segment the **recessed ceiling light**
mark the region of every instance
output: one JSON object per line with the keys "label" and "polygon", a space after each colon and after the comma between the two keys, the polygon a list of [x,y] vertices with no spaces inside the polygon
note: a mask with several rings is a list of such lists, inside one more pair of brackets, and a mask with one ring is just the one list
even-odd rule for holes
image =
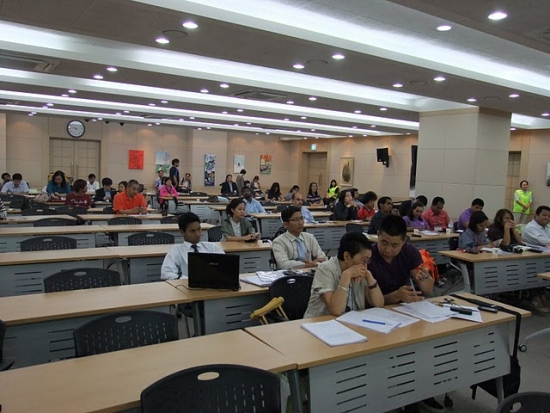
{"label": "recessed ceiling light", "polygon": [[98,120],[96,119],[92,119],[93,122],[96,122]]}
{"label": "recessed ceiling light", "polygon": [[314,130],[316,129],[311,129],[312,132],[316,131]]}
{"label": "recessed ceiling light", "polygon": [[148,105],[153,107],[157,105],[153,103],[149,103]]}
{"label": "recessed ceiling light", "polygon": [[44,109],[49,109],[49,107],[45,105],[41,107]]}
{"label": "recessed ceiling light", "polygon": [[380,111],[387,111],[388,109],[386,107],[382,107],[381,106]]}
{"label": "recessed ceiling light", "polygon": [[356,126],[352,126],[352,128],[357,129],[355,128],[359,128]]}
{"label": "recessed ceiling light", "polygon": [[507,14],[501,11],[497,11],[497,12],[492,13],[487,17],[491,20],[496,20],[494,21],[505,19],[507,16]]}
{"label": "recessed ceiling light", "polygon": [[542,113],[541,116],[546,117],[550,116],[550,113],[546,112],[544,113]]}
{"label": "recessed ceiling light", "polygon": [[363,137],[367,137],[368,135],[367,134],[363,134]]}
{"label": "recessed ceiling light", "polygon": [[103,79],[103,76],[99,74],[97,74],[93,76],[94,79],[101,80]]}
{"label": "recessed ceiling light", "polygon": [[243,109],[237,109],[237,112],[242,112],[245,110]]}
{"label": "recessed ceiling light", "polygon": [[160,125],[160,123],[158,122],[156,122],[155,125]]}
{"label": "recessed ceiling light", "polygon": [[117,115],[121,115],[121,113],[119,112],[114,113]]}
{"label": "recessed ceiling light", "polygon": [[301,133],[301,130],[297,130],[296,132]]}
{"label": "recessed ceiling light", "polygon": [[55,105],[52,103],[47,103],[46,106],[51,107]]}
{"label": "recessed ceiling light", "polygon": [[270,133],[268,132],[266,132],[266,135],[270,135]]}
{"label": "recessed ceiling light", "polygon": [[201,128],[196,129],[200,131],[203,129]]}
{"label": "recessed ceiling light", "polygon": [[236,123],[233,125],[237,127],[240,125],[237,123]]}
{"label": "recessed ceiling light", "polygon": [[149,127],[150,127],[153,125],[150,123],[146,125]]}
{"label": "recessed ceiling light", "polygon": [[77,93],[77,91],[73,89],[69,89],[68,92],[68,93],[75,94]]}
{"label": "recessed ceiling light", "polygon": [[245,124],[250,125],[251,125],[251,122],[248,122]]}
{"label": "recessed ceiling light", "polygon": [[160,44],[168,44],[170,43],[169,39],[168,39],[165,37],[159,37],[155,39],[156,42]]}
{"label": "recessed ceiling light", "polygon": [[229,112],[225,111],[222,111],[222,114],[226,114]]}
{"label": "recessed ceiling light", "polygon": [[119,70],[115,67],[109,66],[111,67],[107,67],[106,70],[113,73],[118,71]]}
{"label": "recessed ceiling light", "polygon": [[161,100],[162,105],[163,104],[165,104],[170,103],[166,100]]}
{"label": "recessed ceiling light", "polygon": [[229,85],[226,83],[221,83],[220,86],[222,88],[229,88]]}
{"label": "recessed ceiling light", "polygon": [[130,111],[126,110],[122,111],[125,113],[130,113]]}
{"label": "recessed ceiling light", "polygon": [[332,58],[336,60],[340,60],[345,59],[345,56],[343,54],[337,53],[333,55],[332,54]]}
{"label": "recessed ceiling light", "polygon": [[63,94],[60,96],[65,97],[69,97],[69,95],[67,94]]}
{"label": "recessed ceiling light", "polygon": [[103,118],[102,117],[98,117],[97,120],[103,120]]}
{"label": "recessed ceiling light", "polygon": [[210,128],[212,127],[207,127],[208,130],[212,129]]}
{"label": "recessed ceiling light", "polygon": [[187,21],[183,23],[182,26],[188,29],[194,29],[198,28],[198,24],[192,21]]}
{"label": "recessed ceiling light", "polygon": [[38,112],[33,112],[35,111],[31,112],[31,114],[36,115],[37,113]]}
{"label": "recessed ceiling light", "polygon": [[196,118],[191,116],[189,118],[190,120],[194,120]]}
{"label": "recessed ceiling light", "polygon": [[467,101],[470,102],[475,102],[478,100],[475,98],[468,98]]}
{"label": "recessed ceiling light", "polygon": [[32,116],[30,117],[35,116],[31,113],[29,113],[28,116]]}
{"label": "recessed ceiling light", "polygon": [[318,99],[316,97],[312,96],[308,98],[310,101],[315,101]]}
{"label": "recessed ceiling light", "polygon": [[372,124],[374,125],[370,125],[371,128],[376,128],[376,125]]}
{"label": "recessed ceiling light", "polygon": [[355,110],[354,112],[355,114],[359,114],[362,113],[361,110]]}
{"label": "recessed ceiling light", "polygon": [[438,76],[434,78],[434,81],[439,82],[445,81],[446,79],[446,78],[442,76]]}
{"label": "recessed ceiling light", "polygon": [[437,27],[437,30],[440,31],[444,32],[445,31],[450,31],[452,28],[452,26],[448,25],[441,25]]}
{"label": "recessed ceiling light", "polygon": [[202,93],[209,93],[209,90],[205,88],[204,88],[199,91]]}
{"label": "recessed ceiling light", "polygon": [[294,101],[290,100],[285,103],[292,105],[293,103],[294,105]]}
{"label": "recessed ceiling light", "polygon": [[293,65],[293,68],[298,69],[303,69],[306,67],[303,64],[297,63]]}
{"label": "recessed ceiling light", "polygon": [[403,84],[399,83],[394,83],[392,86],[395,88],[402,88],[403,86]]}
{"label": "recessed ceiling light", "polygon": [[515,127],[511,127],[510,129],[511,131],[515,131],[517,129]]}
{"label": "recessed ceiling light", "polygon": [[289,118],[285,118],[282,120],[286,121],[289,121]]}
{"label": "recessed ceiling light", "polygon": [[301,119],[304,120],[308,118],[306,116],[302,116]]}
{"label": "recessed ceiling light", "polygon": [[352,138],[354,136],[352,135],[348,135],[348,137]]}
{"label": "recessed ceiling light", "polygon": [[509,97],[512,98],[518,98],[520,95],[516,93],[512,93],[514,94],[510,94]]}

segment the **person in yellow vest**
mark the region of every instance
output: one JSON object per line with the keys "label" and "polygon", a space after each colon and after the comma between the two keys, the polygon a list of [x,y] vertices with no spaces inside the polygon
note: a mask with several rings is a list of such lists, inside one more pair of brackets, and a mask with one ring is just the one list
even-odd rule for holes
{"label": "person in yellow vest", "polygon": [[328,205],[335,202],[339,195],[339,187],[336,180],[332,179],[334,180],[331,180],[329,188],[328,188],[326,197],[323,200],[325,205]]}
{"label": "person in yellow vest", "polygon": [[531,211],[531,207],[533,200],[533,196],[532,191],[528,191],[528,186],[529,184],[527,180],[522,180],[520,183],[520,189],[516,190],[514,194],[514,202],[513,207],[514,219],[517,224],[523,224],[527,222],[527,218]]}

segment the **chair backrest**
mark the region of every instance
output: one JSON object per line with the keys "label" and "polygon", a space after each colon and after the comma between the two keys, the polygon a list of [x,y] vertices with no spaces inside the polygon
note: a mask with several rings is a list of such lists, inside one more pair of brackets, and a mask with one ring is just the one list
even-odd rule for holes
{"label": "chair backrest", "polygon": [[352,223],[348,223],[345,227],[346,228],[346,232],[350,232],[355,231],[361,233],[363,233],[363,226],[359,224]]}
{"label": "chair backrest", "polygon": [[121,276],[117,271],[99,268],[75,268],[77,269],[64,270],[53,274],[44,278],[44,288],[46,293],[55,292],[88,289],[104,287],[117,286],[121,286]]}
{"label": "chair backrest", "polygon": [[22,196],[15,196],[8,194],[2,194],[4,195],[0,195],[0,199],[5,203],[9,203],[9,208],[12,209],[22,209],[24,202],[26,198]]}
{"label": "chair backrest", "polygon": [[309,302],[313,277],[309,276],[287,276],[277,280],[270,286],[269,291],[271,297],[283,297],[285,301],[282,305],[284,311],[290,320],[302,319]]}
{"label": "chair backrest", "polygon": [[281,212],[282,212],[288,208],[288,205],[277,205],[276,210],[276,211],[280,213]]}
{"label": "chair backrest", "polygon": [[208,196],[208,194],[204,192],[198,192],[192,191],[190,194],[190,196]]}
{"label": "chair backrest", "polygon": [[86,323],[75,329],[73,333],[76,356],[81,357],[138,347],[178,340],[179,336],[176,315],[155,311],[142,310],[114,313],[99,317]]}
{"label": "chair backrest", "polygon": [[82,215],[84,215],[88,213],[88,209],[84,207],[70,206],[63,206],[59,207],[56,207],[56,213],[59,214],[65,214],[73,216]]}
{"label": "chair backrest", "polygon": [[216,226],[209,229],[208,230],[208,241],[211,242],[219,242],[222,240],[223,236],[220,226]]}
{"label": "chair backrest", "polygon": [[21,251],[39,251],[54,250],[77,249],[77,239],[61,236],[45,236],[43,237],[33,237],[20,242],[20,247]]}
{"label": "chair backrest", "polygon": [[22,210],[22,216],[27,216],[48,215],[55,215],[57,210],[49,208],[35,209],[34,207],[28,209]]}
{"label": "chair backrest", "polygon": [[261,204],[264,206],[275,206],[275,203],[270,201],[261,201]]}
{"label": "chair backrest", "polygon": [[495,413],[508,413],[512,411],[516,413],[550,413],[550,393],[540,392],[524,392],[514,394],[508,397],[501,402],[497,408]]}
{"label": "chair backrest", "polygon": [[106,214],[113,214],[115,213],[113,207],[106,207],[103,209],[103,213]]}
{"label": "chair backrest", "polygon": [[458,230],[458,222],[459,221],[453,223],[453,232],[455,232],[455,234]]}
{"label": "chair backrest", "polygon": [[[1,320],[0,321],[0,371],[4,371],[10,369],[14,363],[14,360],[4,362],[3,355],[3,344],[6,331],[7,327],[5,323]],[[1,409],[1,404],[0,407]]]}
{"label": "chair backrest", "polygon": [[33,224],[34,227],[40,227],[63,226],[72,226],[76,225],[76,221],[74,220],[69,219],[65,218],[44,218],[36,221]]}
{"label": "chair backrest", "polygon": [[122,217],[118,217],[112,218],[107,221],[108,225],[138,225],[142,224],[142,220],[138,218],[134,217],[120,216]]}
{"label": "chair backrest", "polygon": [[[141,393],[141,403],[142,413],[161,412],[165,413],[194,412],[273,413],[281,411],[280,384],[278,376],[273,373],[251,367],[234,365],[207,365],[193,368],[177,372],[161,379],[148,387]],[[207,373],[210,378],[204,378]]]}
{"label": "chair backrest", "polygon": [[458,241],[458,237],[451,237],[453,238],[449,238],[448,242],[449,248],[449,250],[454,251],[458,248],[459,243]]}
{"label": "chair backrest", "polygon": [[144,233],[138,233],[128,236],[128,246],[147,245],[175,244],[175,239],[174,235],[166,233],[160,232],[148,232]]}
{"label": "chair backrest", "polygon": [[179,219],[180,218],[176,215],[171,215],[173,216],[167,216],[163,218],[161,218],[160,223],[163,224],[177,224]]}

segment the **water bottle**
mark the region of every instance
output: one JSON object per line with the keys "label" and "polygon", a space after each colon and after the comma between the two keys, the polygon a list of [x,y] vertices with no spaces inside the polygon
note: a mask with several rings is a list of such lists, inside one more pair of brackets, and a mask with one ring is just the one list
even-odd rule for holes
{"label": "water bottle", "polygon": [[446,230],[446,234],[451,234],[453,231],[453,222],[451,219],[448,224],[448,228]]}

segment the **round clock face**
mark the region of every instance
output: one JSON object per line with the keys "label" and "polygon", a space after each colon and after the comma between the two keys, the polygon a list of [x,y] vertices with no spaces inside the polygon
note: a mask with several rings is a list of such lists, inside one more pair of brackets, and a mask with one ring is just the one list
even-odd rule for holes
{"label": "round clock face", "polygon": [[75,120],[68,122],[67,129],[67,131],[70,136],[75,138],[79,138],[83,136],[85,132],[85,127],[84,125],[81,121]]}

